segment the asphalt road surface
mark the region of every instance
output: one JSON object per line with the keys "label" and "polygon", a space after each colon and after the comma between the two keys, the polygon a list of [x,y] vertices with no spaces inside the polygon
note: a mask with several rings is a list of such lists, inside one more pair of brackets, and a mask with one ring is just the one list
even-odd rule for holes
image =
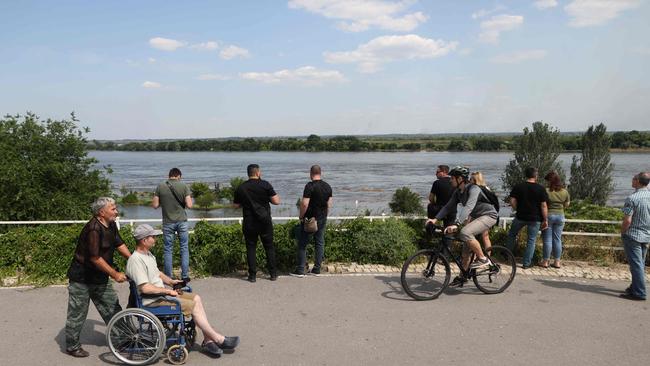
{"label": "asphalt road surface", "polygon": [[[241,343],[235,352],[215,359],[197,350],[189,353],[188,365],[467,365],[650,365],[650,302],[637,302],[619,299],[618,295],[628,283],[590,280],[519,277],[505,293],[497,295],[483,295],[471,283],[460,290],[450,289],[437,300],[421,302],[412,301],[402,292],[397,275],[349,276],[330,276],[298,278],[282,276],[275,283],[260,277],[255,285],[237,278],[211,278],[192,281],[194,291],[203,297],[212,325],[223,334],[241,336]],[[65,339],[63,331],[66,316],[67,290],[64,286],[37,289],[0,289],[0,299],[2,339],[0,346],[1,365],[111,365],[116,363],[105,342],[105,326],[92,305],[81,339],[83,346],[91,355],[85,359],[75,359],[63,353]],[[126,303],[129,285],[116,283],[122,304]],[[169,365],[164,357],[156,364]]]}

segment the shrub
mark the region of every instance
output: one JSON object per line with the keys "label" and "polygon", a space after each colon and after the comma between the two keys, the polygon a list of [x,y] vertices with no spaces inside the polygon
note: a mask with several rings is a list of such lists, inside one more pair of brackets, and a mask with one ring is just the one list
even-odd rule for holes
{"label": "shrub", "polygon": [[195,203],[202,208],[207,209],[211,207],[214,202],[215,202],[216,198],[215,194],[211,191],[208,191],[198,196],[195,196]]}
{"label": "shrub", "polygon": [[197,198],[198,197],[209,192],[211,192],[210,188],[208,184],[203,182],[194,182],[190,184],[190,189],[193,197]]}
{"label": "shrub", "polygon": [[407,187],[403,187],[396,190],[389,205],[390,208],[393,213],[409,215],[407,214],[423,214],[424,210],[420,201],[420,197],[417,193],[413,192]]}
{"label": "shrub", "polygon": [[139,200],[137,194],[134,192],[132,191],[123,196],[121,203],[125,205],[133,205],[138,204]]}

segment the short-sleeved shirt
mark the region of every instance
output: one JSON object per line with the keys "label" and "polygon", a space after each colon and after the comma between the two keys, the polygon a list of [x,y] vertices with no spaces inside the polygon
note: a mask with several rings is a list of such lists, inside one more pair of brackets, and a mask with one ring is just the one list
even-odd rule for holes
{"label": "short-sleeved shirt", "polygon": [[564,215],[564,208],[568,205],[570,201],[570,197],[569,193],[566,189],[562,188],[558,191],[552,191],[547,187],[548,203],[548,213],[556,215]]}
{"label": "short-sleeved shirt", "polygon": [[[128,260],[125,274],[135,283],[138,288],[138,292],[140,293],[140,286],[147,283],[157,287],[164,288],[164,284],[160,276],[160,272],[158,268],[155,256],[149,252],[145,254],[135,250]],[[156,301],[156,298],[142,298],[143,305],[148,305]]]}
{"label": "short-sleeved shirt", "polygon": [[175,179],[170,179],[165,182],[159,184],[154,191],[154,196],[159,197],[160,203],[162,210],[163,223],[170,223],[187,221],[187,215],[184,209],[172,193],[167,183],[171,184],[181,202],[185,202],[185,197],[190,196],[191,192],[190,188],[185,184]]}
{"label": "short-sleeved shirt", "polygon": [[[455,189],[452,185],[450,177],[443,177],[433,182],[430,192],[431,194],[435,195],[436,200],[434,206],[438,208],[444,207],[450,199]],[[448,211],[447,218],[451,218],[455,217],[456,213],[456,207],[453,207]]]}
{"label": "short-sleeved shirt", "polygon": [[650,190],[646,187],[635,190],[637,191],[626,198],[622,211],[627,216],[631,216],[632,220],[631,224],[627,231],[624,235],[640,243],[650,243]]}
{"label": "short-sleeved shirt", "polygon": [[308,218],[315,217],[319,219],[328,216],[328,201],[332,196],[332,188],[328,183],[322,180],[313,180],[305,185],[303,193],[303,198],[309,198],[309,204],[304,216]]}
{"label": "short-sleeved shirt", "polygon": [[545,188],[540,184],[528,182],[523,182],[514,186],[509,196],[515,198],[517,202],[516,213],[516,218],[525,221],[542,221],[543,215],[542,216],[541,204],[548,201],[548,196]]}
{"label": "short-sleeved shirt", "polygon": [[115,222],[111,222],[108,227],[104,226],[95,216],[83,228],[78,239],[73,259],[70,267],[68,271],[68,277],[70,281],[91,284],[104,284],[108,282],[108,275],[96,267],[90,260],[93,257],[101,257],[109,266],[113,267],[113,258],[115,249],[125,243],[120,236],[119,231]]}
{"label": "short-sleeved shirt", "polygon": [[261,179],[250,179],[240,185],[235,192],[233,203],[241,205],[243,210],[243,218],[246,220],[252,220],[255,222],[270,222],[271,218],[270,198],[276,195],[276,193],[270,183]]}

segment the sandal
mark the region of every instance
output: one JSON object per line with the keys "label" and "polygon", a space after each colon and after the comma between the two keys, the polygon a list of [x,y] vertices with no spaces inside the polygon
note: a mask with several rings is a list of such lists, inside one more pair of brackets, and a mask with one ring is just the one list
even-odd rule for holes
{"label": "sandal", "polygon": [[223,354],[223,350],[218,346],[216,342],[210,340],[206,342],[204,341],[201,346],[204,351],[210,354],[215,356],[219,356]]}
{"label": "sandal", "polygon": [[538,263],[538,266],[544,268],[548,268],[549,266],[549,261],[547,260],[543,260]]}
{"label": "sandal", "polygon": [[560,264],[557,262],[555,262],[550,266],[557,269],[561,268]]}

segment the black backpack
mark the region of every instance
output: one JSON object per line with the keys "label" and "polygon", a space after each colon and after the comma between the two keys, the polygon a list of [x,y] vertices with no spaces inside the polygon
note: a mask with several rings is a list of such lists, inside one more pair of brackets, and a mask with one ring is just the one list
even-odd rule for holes
{"label": "black backpack", "polygon": [[485,186],[481,185],[477,185],[481,190],[488,203],[492,204],[497,212],[498,214],[500,207],[500,203],[498,198],[496,194],[488,188]]}

